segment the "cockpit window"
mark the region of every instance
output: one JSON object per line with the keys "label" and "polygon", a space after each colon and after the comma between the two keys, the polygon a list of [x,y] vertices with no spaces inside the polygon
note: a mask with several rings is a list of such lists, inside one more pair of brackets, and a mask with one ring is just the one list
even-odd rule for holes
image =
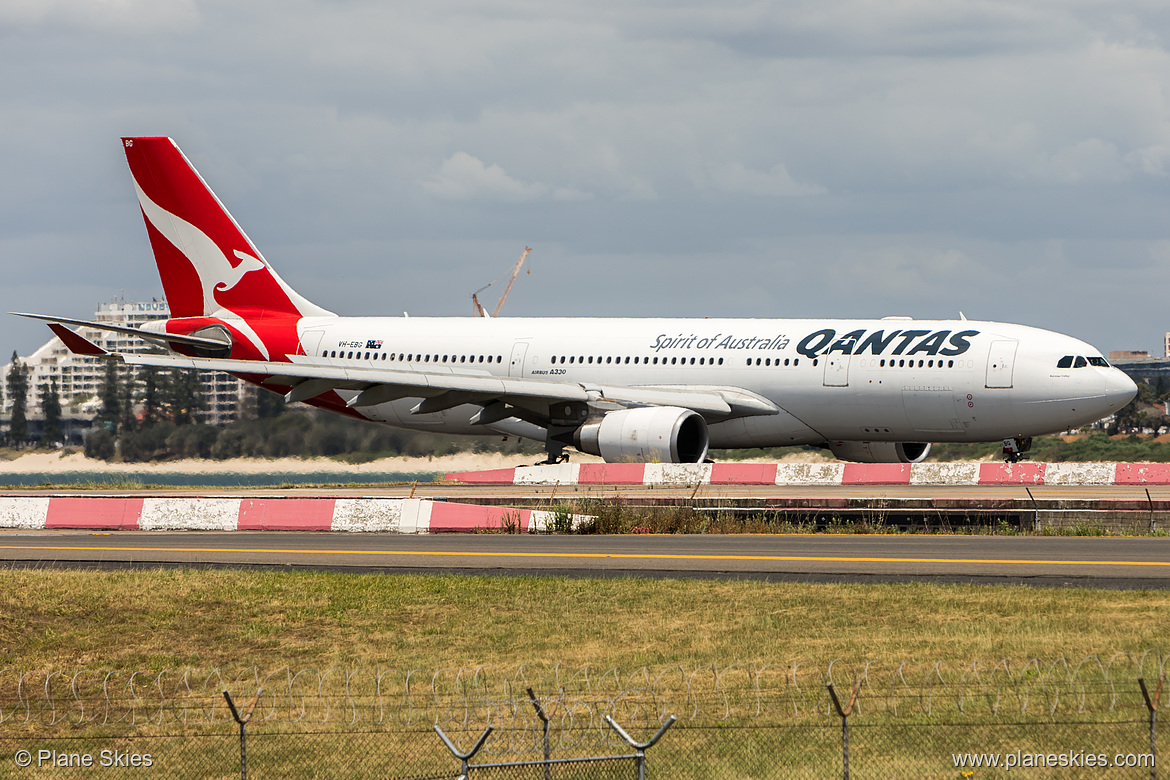
{"label": "cockpit window", "polygon": [[1088,359],[1088,363],[1093,366],[1102,367],[1109,367],[1110,365],[1107,360],[1101,357],[1094,357],[1090,356]]}
{"label": "cockpit window", "polygon": [[1088,364],[1086,359],[1082,356],[1077,356],[1074,363],[1073,368],[1079,368],[1086,367]]}
{"label": "cockpit window", "polygon": [[1057,368],[1071,368],[1074,360],[1073,356],[1064,356],[1058,361]]}

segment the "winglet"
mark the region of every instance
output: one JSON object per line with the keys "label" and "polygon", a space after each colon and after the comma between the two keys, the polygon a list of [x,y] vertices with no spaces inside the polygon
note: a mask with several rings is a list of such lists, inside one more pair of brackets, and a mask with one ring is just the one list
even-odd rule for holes
{"label": "winglet", "polygon": [[49,327],[54,333],[74,354],[98,356],[111,354],[99,346],[59,323],[49,323]]}

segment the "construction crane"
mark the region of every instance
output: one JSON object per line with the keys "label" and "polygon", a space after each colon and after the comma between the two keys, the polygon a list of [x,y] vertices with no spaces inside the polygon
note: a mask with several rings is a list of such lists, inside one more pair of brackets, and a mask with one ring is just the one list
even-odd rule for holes
{"label": "construction crane", "polygon": [[[490,317],[498,316],[511,289],[531,249],[526,247],[513,268],[508,282]],[[471,294],[474,316],[485,317],[489,316],[483,306],[478,299],[478,293],[482,292],[495,283],[497,279]]]}

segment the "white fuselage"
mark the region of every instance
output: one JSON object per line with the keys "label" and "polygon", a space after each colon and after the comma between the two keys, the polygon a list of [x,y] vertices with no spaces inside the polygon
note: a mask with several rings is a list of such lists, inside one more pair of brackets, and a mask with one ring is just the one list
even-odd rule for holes
{"label": "white fuselage", "polygon": [[[298,330],[308,359],[328,365],[458,374],[507,376],[594,385],[743,388],[777,405],[781,413],[710,422],[710,446],[724,448],[813,444],[833,440],[872,441],[988,441],[1056,432],[1093,422],[1118,410],[1134,396],[1135,386],[1125,374],[1105,363],[1097,349],[1075,338],[1027,326],[983,321],[886,319],[866,320],[513,318],[303,318]],[[430,414],[410,414],[419,399],[401,399],[359,409],[363,417],[397,426],[459,434],[485,433],[469,422],[480,406],[465,405]],[[537,428],[515,421],[492,425],[492,429],[536,437]],[[1065,357],[1074,358],[1068,368],[1057,367]],[[338,390],[346,400],[357,392]]]}

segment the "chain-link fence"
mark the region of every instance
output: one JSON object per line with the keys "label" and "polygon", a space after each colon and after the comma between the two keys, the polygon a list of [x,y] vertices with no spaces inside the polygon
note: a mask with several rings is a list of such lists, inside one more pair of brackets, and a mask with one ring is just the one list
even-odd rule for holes
{"label": "chain-link fence", "polygon": [[[730,665],[722,668],[643,668],[481,667],[432,671],[248,669],[229,675],[222,670],[142,673],[0,671],[0,777],[104,777],[109,776],[242,777],[263,778],[457,778],[466,768],[468,778],[638,778],[637,743],[654,737],[673,714],[678,720],[646,754],[645,775],[652,778],[764,778],[1159,777],[1151,763],[1155,754],[1167,755],[1165,729],[1158,721],[1164,666],[1160,653],[1138,655],[957,664],[941,662]],[[490,727],[491,732],[465,767],[456,752],[466,755]],[[611,720],[631,735],[624,739]]]}

